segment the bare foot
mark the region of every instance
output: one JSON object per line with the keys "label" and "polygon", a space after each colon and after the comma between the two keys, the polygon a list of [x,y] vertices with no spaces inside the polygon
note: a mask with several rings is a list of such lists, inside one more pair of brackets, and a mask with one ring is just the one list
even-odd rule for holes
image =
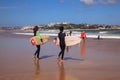
{"label": "bare foot", "polygon": [[65,60],[61,59],[60,62],[65,62]]}

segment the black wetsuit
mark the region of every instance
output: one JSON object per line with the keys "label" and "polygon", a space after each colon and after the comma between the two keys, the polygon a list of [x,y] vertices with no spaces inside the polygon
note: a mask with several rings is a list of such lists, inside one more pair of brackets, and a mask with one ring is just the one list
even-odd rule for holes
{"label": "black wetsuit", "polygon": [[58,37],[60,41],[60,44],[59,42],[61,50],[58,56],[60,57],[60,55],[62,60],[64,57],[65,45],[65,35],[66,37],[65,33],[60,32],[59,34],[58,32]]}

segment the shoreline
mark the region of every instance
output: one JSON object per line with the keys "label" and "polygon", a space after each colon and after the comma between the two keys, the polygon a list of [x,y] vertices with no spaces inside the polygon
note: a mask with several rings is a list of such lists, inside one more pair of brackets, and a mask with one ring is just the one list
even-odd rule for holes
{"label": "shoreline", "polygon": [[[7,36],[8,35],[8,36],[11,35],[11,36],[14,35],[14,36],[21,36],[21,37],[24,36],[24,37],[31,37],[33,35],[33,33],[23,33],[23,32],[21,33],[21,32],[13,32],[12,34],[11,31],[8,32],[0,32],[1,36],[2,36],[2,34],[3,34]],[[101,39],[120,39],[120,36],[116,35],[115,37],[114,35],[100,35],[100,41]],[[98,38],[98,35],[87,35],[87,38],[90,38],[90,39],[97,39]],[[49,35],[50,37],[57,37],[57,34],[46,34],[46,35]],[[80,37],[79,35],[74,35]],[[43,33],[44,35],[45,33]],[[41,33],[42,34],[42,33]],[[98,40],[99,40],[99,39]]]}
{"label": "shoreline", "polygon": [[[116,35],[100,35],[100,39],[120,39],[120,36]],[[16,35],[20,35],[31,36],[34,34],[30,33],[15,33]],[[91,35],[87,34],[89,35],[86,34],[87,38],[92,38],[97,39],[98,37],[97,33],[96,35]],[[52,34],[46,33],[42,33],[40,34],[45,34],[50,36],[52,37],[54,37],[52,36],[57,37],[57,34]],[[76,36],[81,37],[77,34],[73,34]]]}

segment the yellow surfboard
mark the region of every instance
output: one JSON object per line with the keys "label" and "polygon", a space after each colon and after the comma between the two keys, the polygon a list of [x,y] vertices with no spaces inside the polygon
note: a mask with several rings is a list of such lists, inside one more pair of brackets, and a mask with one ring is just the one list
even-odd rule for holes
{"label": "yellow surfboard", "polygon": [[49,41],[50,40],[50,36],[46,35],[41,35],[43,41],[42,43],[38,36],[31,37],[30,40],[29,40],[32,45],[42,45]]}

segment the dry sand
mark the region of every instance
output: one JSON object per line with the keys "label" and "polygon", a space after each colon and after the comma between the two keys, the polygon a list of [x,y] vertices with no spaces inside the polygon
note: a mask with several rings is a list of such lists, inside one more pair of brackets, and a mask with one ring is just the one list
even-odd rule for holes
{"label": "dry sand", "polygon": [[99,40],[95,39],[86,39],[86,41],[74,46],[70,47],[68,48],[70,49],[66,49],[65,56],[65,62],[60,64],[56,58],[56,57],[60,50],[58,46],[54,45],[52,42],[53,37],[51,37],[51,40],[47,43],[45,45],[41,46],[40,60],[39,61],[35,61],[33,57],[33,55],[36,49],[36,47],[31,45],[29,42],[29,40],[30,36],[20,36],[2,33],[0,33],[0,80],[120,80],[120,62],[119,64],[120,58],[120,40],[118,39],[103,39]]}

